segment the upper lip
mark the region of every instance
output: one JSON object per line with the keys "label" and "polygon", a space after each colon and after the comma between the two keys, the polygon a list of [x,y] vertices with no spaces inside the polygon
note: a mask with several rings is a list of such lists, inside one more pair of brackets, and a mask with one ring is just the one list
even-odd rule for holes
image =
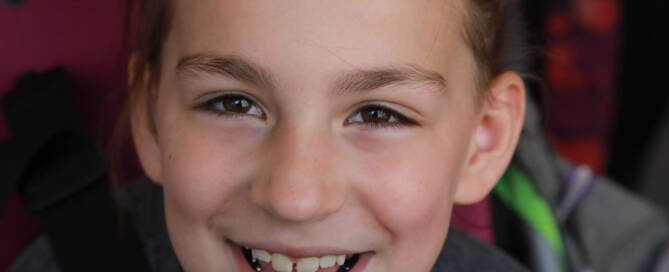
{"label": "upper lip", "polygon": [[296,258],[317,257],[335,255],[351,255],[363,252],[360,251],[352,251],[334,247],[324,246],[303,246],[297,247],[280,243],[266,242],[259,243],[247,242],[237,242],[228,240],[232,244],[253,249],[258,249],[265,250],[271,253],[277,253]]}

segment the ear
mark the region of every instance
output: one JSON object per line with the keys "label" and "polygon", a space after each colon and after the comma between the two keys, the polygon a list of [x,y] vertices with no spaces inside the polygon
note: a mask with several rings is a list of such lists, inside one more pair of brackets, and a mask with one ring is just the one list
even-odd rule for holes
{"label": "ear", "polygon": [[137,73],[140,66],[138,64],[137,55],[133,54],[130,59],[128,66],[129,100],[130,120],[133,142],[142,167],[146,175],[154,182],[161,183],[161,155],[157,135],[152,118],[152,113],[149,108],[149,99],[153,99],[149,96],[151,86],[150,81],[150,72],[147,67],[142,73]]}
{"label": "ear", "polygon": [[524,82],[520,76],[513,72],[507,72],[493,79],[490,88],[490,98],[486,101],[482,101],[477,118],[477,125],[471,138],[468,159],[456,191],[455,200],[456,204],[472,204],[481,200],[489,193],[506,170],[512,158],[520,136],[524,120],[526,102]]}

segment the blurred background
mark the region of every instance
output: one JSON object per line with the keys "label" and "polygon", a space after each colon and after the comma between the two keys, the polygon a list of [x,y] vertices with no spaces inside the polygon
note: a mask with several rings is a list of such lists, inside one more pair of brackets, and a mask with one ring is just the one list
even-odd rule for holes
{"label": "blurred background", "polygon": [[[666,18],[669,2],[660,0],[551,0],[529,1],[519,1],[527,24],[531,52],[536,53],[530,65],[532,73],[543,80],[529,83],[534,91],[532,95],[542,106],[544,127],[553,145],[561,155],[575,162],[586,164],[599,173],[610,176],[620,184],[669,211],[669,90],[667,83],[669,60],[669,45]],[[121,108],[126,82],[126,60],[130,49],[135,9],[132,0],[82,1],[78,0],[1,0],[0,5],[0,99],[15,88],[17,79],[29,71],[43,71],[56,66],[64,67],[71,81],[75,107],[82,119],[87,132],[101,146],[108,142]],[[40,221],[28,212],[17,193],[12,193],[0,212],[0,271],[4,271],[41,230]],[[0,141],[12,140],[12,134],[0,103]],[[131,151],[123,160],[129,177],[140,173]]]}

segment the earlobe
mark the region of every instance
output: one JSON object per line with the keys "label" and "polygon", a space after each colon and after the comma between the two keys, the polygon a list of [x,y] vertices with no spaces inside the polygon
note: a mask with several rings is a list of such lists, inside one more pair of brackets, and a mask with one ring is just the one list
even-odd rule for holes
{"label": "earlobe", "polygon": [[149,90],[149,71],[142,72],[142,78],[135,78],[137,74],[135,72],[137,67],[136,62],[136,57],[133,55],[129,64],[129,91],[130,95],[129,102],[131,132],[134,145],[141,165],[146,175],[152,180],[161,184],[161,155],[156,133],[152,126],[150,121],[151,115],[148,108]]}
{"label": "earlobe", "polygon": [[518,141],[524,120],[525,108],[525,88],[522,78],[514,72],[506,72],[493,80],[490,86],[490,97],[489,101],[483,101],[478,116],[478,122],[471,138],[469,156],[455,194],[455,203],[460,204],[470,204],[480,201],[491,191],[510,163]]}

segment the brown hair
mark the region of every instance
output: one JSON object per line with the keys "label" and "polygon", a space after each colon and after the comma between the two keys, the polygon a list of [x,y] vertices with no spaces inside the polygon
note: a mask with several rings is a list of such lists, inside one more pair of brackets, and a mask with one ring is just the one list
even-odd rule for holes
{"label": "brown hair", "polygon": [[495,76],[500,74],[510,67],[504,67],[503,56],[506,51],[506,44],[505,34],[507,30],[508,12],[506,6],[506,2],[502,0],[470,0],[466,2],[468,12],[465,18],[463,35],[465,42],[471,49],[474,56],[477,67],[476,83],[479,90],[483,90],[487,89],[489,81]]}
{"label": "brown hair", "polygon": [[[145,83],[146,88],[149,92],[146,101],[147,115],[153,111],[155,100],[154,98],[161,70],[161,61],[163,45],[171,27],[172,19],[172,0],[142,0],[140,7],[140,19],[139,26],[136,37],[136,44],[133,56],[130,65],[134,66],[134,73],[129,79],[129,102],[137,101],[138,91],[142,89],[140,85]],[[152,124],[151,129],[155,130],[154,124]],[[153,122],[153,118],[149,118],[150,121]]]}
{"label": "brown hair", "polygon": [[[117,201],[120,193],[120,186],[124,184],[130,176],[123,170],[136,168],[138,164],[136,156],[132,156],[130,162],[125,155],[134,150],[134,145],[130,145],[130,123],[132,104],[138,100],[139,91],[142,84],[146,84],[150,97],[154,97],[160,73],[162,48],[171,26],[171,0],[126,0],[126,32],[128,40],[134,40],[129,61],[128,92],[111,136],[106,146],[110,171],[109,179]],[[146,115],[153,111],[154,99],[146,99],[147,107]],[[150,128],[155,131],[155,125]],[[145,71],[151,72],[145,75]],[[153,118],[147,119],[153,121]]]}

